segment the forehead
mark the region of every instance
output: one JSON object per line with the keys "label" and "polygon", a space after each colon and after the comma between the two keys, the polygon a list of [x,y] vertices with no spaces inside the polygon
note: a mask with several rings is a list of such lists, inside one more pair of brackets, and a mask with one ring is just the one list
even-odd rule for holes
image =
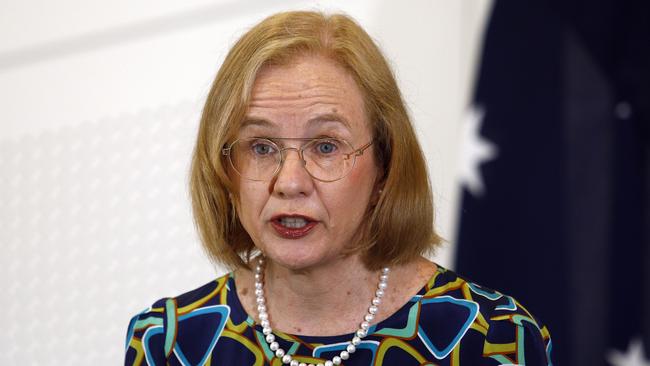
{"label": "forehead", "polygon": [[301,56],[286,65],[269,65],[260,70],[254,84],[245,122],[242,127],[252,126],[285,129],[306,129],[322,125],[339,126],[357,134],[368,128],[363,95],[355,80],[348,71],[334,61],[321,56]]}

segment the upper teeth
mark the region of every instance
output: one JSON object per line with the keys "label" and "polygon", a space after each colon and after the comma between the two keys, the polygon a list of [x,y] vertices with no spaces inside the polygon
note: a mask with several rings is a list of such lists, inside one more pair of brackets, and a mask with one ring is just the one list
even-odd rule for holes
{"label": "upper teeth", "polygon": [[291,228],[301,228],[305,226],[306,226],[307,222],[305,219],[296,217],[284,217],[280,219],[280,223],[284,226]]}

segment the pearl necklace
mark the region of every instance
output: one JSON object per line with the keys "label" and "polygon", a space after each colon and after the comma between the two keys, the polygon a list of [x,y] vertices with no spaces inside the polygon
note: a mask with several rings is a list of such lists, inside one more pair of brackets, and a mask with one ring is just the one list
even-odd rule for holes
{"label": "pearl necklace", "polygon": [[257,265],[255,269],[255,290],[258,315],[265,339],[268,344],[270,349],[274,352],[276,357],[281,359],[282,363],[292,366],[327,366],[340,365],[342,360],[346,360],[356,351],[356,347],[361,343],[361,339],[367,336],[368,329],[378,310],[379,305],[387,287],[388,274],[390,270],[387,266],[381,270],[380,280],[377,289],[366,314],[360,324],[360,328],[356,331],[354,336],[348,343],[346,350],[341,351],[339,355],[332,358],[324,363],[312,364],[300,363],[282,349],[276,341],[270,323],[265,300],[263,286],[263,278],[264,258],[260,257]]}

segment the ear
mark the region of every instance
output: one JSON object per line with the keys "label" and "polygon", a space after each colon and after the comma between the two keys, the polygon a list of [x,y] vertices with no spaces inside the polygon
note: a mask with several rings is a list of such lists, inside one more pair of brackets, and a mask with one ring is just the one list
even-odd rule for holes
{"label": "ear", "polygon": [[373,207],[377,205],[383,193],[384,187],[384,182],[380,180],[375,186],[372,193],[370,201],[370,205]]}
{"label": "ear", "polygon": [[374,186],[372,194],[370,200],[370,206],[374,207],[377,205],[383,193],[386,181],[387,176],[387,172],[379,165],[375,158],[375,165],[377,168],[377,174],[375,178]]}

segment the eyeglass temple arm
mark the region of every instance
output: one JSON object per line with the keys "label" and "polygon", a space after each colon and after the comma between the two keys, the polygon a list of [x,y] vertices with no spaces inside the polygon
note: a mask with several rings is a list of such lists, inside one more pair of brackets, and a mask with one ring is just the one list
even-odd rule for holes
{"label": "eyeglass temple arm", "polygon": [[348,159],[352,156],[361,156],[366,149],[372,145],[374,141],[372,139],[370,142],[363,146],[358,149],[357,149],[350,153],[346,154],[345,155],[344,153],[346,161]]}
{"label": "eyeglass temple arm", "polygon": [[374,140],[371,140],[370,142],[356,150],[349,154],[346,154],[348,159],[350,155],[359,156],[363,155],[364,151],[374,143]]}

